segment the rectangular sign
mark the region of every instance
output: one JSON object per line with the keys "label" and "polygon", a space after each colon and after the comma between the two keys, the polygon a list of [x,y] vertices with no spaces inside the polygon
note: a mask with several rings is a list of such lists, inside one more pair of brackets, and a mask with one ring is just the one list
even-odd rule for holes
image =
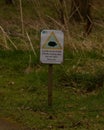
{"label": "rectangular sign", "polygon": [[63,61],[63,49],[64,39],[64,35],[62,31],[58,30],[44,30],[41,32],[41,36],[40,51],[40,60],[42,63],[51,64],[61,64]]}

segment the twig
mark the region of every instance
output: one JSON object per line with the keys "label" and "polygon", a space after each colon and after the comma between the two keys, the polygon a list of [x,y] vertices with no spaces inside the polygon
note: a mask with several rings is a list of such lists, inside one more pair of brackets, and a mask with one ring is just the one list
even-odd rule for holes
{"label": "twig", "polygon": [[9,48],[7,44],[7,38],[9,40],[12,45],[13,45],[16,50],[17,50],[17,47],[10,38],[6,33],[2,27],[0,25],[0,28],[3,33],[5,45],[5,46],[8,50]]}
{"label": "twig", "polygon": [[37,55],[35,51],[32,43],[29,35],[27,31],[26,34],[29,41],[31,48],[35,56],[37,57]]}
{"label": "twig", "polygon": [[23,15],[22,4],[22,0],[20,0],[20,12],[21,20],[22,32],[23,36],[24,34],[24,28]]}

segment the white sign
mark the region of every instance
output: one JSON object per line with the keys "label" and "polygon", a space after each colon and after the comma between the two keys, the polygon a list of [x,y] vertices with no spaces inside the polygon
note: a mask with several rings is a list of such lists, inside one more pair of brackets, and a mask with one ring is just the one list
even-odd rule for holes
{"label": "white sign", "polygon": [[41,32],[41,36],[40,51],[40,60],[42,63],[51,64],[61,64],[63,61],[63,49],[64,39],[64,35],[62,31],[58,30],[44,30]]}

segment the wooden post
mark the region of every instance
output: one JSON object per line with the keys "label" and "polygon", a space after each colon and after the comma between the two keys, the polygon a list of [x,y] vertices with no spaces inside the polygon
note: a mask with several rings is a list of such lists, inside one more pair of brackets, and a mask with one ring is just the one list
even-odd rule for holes
{"label": "wooden post", "polygon": [[52,95],[53,81],[53,64],[49,64],[48,69],[48,106],[52,106]]}

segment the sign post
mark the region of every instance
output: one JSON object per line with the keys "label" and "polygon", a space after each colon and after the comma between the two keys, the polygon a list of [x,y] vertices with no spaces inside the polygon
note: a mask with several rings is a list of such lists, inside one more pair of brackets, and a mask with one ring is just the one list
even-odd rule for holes
{"label": "sign post", "polygon": [[52,96],[53,82],[53,64],[49,64],[48,69],[48,106],[52,106]]}
{"label": "sign post", "polygon": [[50,65],[49,66],[48,71],[48,105],[51,106],[52,106],[52,95],[53,79],[53,64],[61,64],[63,61],[63,49],[64,39],[64,35],[62,31],[58,30],[44,30],[41,32],[41,36],[40,51],[40,59],[41,63],[46,64]]}

